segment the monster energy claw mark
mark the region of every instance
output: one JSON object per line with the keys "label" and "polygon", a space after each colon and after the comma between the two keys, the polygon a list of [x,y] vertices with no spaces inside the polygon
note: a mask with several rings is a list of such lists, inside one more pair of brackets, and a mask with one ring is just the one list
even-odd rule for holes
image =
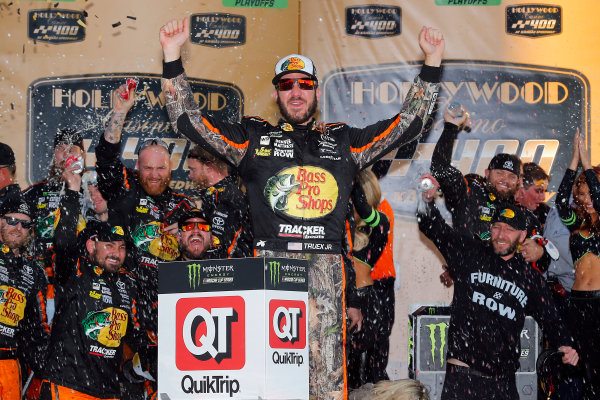
{"label": "monster energy claw mark", "polygon": [[430,330],[431,353],[432,357],[432,361],[435,366],[435,358],[436,342],[435,333],[438,327],[440,328],[440,345],[439,349],[440,359],[440,366],[443,366],[444,362],[444,354],[446,342],[446,333],[449,325],[445,321],[437,324],[429,324],[425,326]]}
{"label": "monster energy claw mark", "polygon": [[271,282],[272,285],[275,286],[280,282],[280,263],[276,261],[269,261],[269,266]]}
{"label": "monster energy claw mark", "polygon": [[200,264],[189,264],[188,267],[189,284],[191,289],[196,289],[201,283],[201,273],[202,269]]}

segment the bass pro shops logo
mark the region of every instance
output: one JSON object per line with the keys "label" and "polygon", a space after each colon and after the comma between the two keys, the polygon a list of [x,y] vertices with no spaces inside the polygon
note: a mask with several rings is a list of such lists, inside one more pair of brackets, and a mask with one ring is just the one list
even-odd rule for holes
{"label": "bass pro shops logo", "polygon": [[263,192],[265,199],[272,210],[281,212],[292,217],[310,219],[322,217],[332,212],[337,203],[338,191],[338,185],[332,174],[322,168],[311,166],[304,166],[300,167],[293,167],[285,169],[278,174],[269,178],[266,183]]}
{"label": "bass pro shops logo", "polygon": [[269,319],[270,323],[269,332],[269,344],[271,348],[282,349],[304,349],[306,345],[306,322],[307,318],[306,311],[306,305],[303,301],[289,300],[271,300],[269,303]]}
{"label": "bass pro shops logo", "polygon": [[57,44],[83,41],[85,38],[85,17],[83,12],[74,10],[52,9],[54,10],[44,9],[39,10],[32,10],[28,12],[28,37],[33,40]]}
{"label": "bass pro shops logo", "polygon": [[559,34],[562,32],[562,8],[558,6],[537,4],[524,4],[516,6],[508,6],[506,9],[506,31],[508,34],[535,38],[540,37]]}
{"label": "bass pro shops logo", "polygon": [[200,370],[241,370],[245,364],[245,303],[242,297],[236,296],[230,297],[204,298],[183,298],[178,301],[176,307],[176,364],[178,369],[183,371]]}
{"label": "bass pro shops logo", "polygon": [[401,34],[401,8],[396,6],[370,5],[346,7],[346,34],[372,39],[395,36]]}

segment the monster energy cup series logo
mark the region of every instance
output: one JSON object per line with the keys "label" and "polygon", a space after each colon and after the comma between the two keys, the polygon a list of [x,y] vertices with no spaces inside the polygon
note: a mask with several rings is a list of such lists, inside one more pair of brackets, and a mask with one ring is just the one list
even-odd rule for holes
{"label": "monster energy cup series logo", "polygon": [[440,367],[442,367],[444,363],[444,356],[446,349],[446,335],[449,325],[445,322],[440,322],[442,323],[424,325],[429,329],[429,335],[431,346],[431,353],[433,365],[435,366],[435,357],[437,346],[436,333],[438,326],[440,330],[440,340],[439,351]]}

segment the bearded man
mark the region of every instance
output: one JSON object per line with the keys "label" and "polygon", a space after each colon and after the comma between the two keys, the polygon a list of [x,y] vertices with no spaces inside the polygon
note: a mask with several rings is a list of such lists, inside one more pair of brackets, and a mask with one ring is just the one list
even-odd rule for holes
{"label": "bearded man", "polygon": [[[172,261],[178,258],[180,254],[176,237],[177,223],[181,215],[194,207],[194,203],[189,198],[170,189],[172,163],[170,158],[169,145],[159,138],[148,139],[141,143],[138,149],[138,158],[135,170],[124,167],[121,158],[121,135],[126,115],[135,103],[135,91],[123,85],[113,93],[113,108],[111,117],[96,149],[98,182],[98,188],[108,203],[109,221],[122,226],[129,241],[133,243],[134,273],[140,283],[138,310],[142,319],[148,321],[148,344],[153,349],[148,353],[156,355],[157,336],[158,271],[157,266],[160,261]],[[155,376],[156,360],[150,360],[151,373]]]}
{"label": "bearded man", "polygon": [[519,366],[520,336],[526,316],[532,316],[547,333],[551,348],[557,349],[563,353],[562,362],[576,366],[579,356],[572,347],[573,340],[569,331],[560,318],[552,300],[552,296],[539,273],[528,267],[522,254],[516,251],[526,236],[527,219],[526,210],[513,203],[498,203],[490,222],[490,240],[486,243],[472,237],[457,234],[457,229],[446,224],[438,209],[432,202],[437,185],[434,181],[434,188],[422,195],[426,205],[417,215],[420,229],[442,253],[455,280],[448,335],[447,364],[442,400],[496,399],[515,400],[519,397],[514,375]]}

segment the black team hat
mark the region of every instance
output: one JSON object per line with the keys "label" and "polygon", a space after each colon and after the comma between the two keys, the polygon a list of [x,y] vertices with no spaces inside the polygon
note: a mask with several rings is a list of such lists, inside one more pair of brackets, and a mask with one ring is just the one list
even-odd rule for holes
{"label": "black team hat", "polygon": [[121,226],[117,225],[112,225],[108,222],[96,221],[92,221],[85,229],[87,238],[92,240],[104,242],[122,241],[126,241],[125,230]]}
{"label": "black team hat", "polygon": [[15,158],[14,153],[11,147],[8,145],[4,143],[0,142],[0,166],[9,166],[15,164]]}
{"label": "black team hat", "polygon": [[209,223],[209,221],[206,216],[204,211],[200,209],[196,208],[194,208],[187,211],[179,218],[178,222],[178,226],[180,227],[185,224],[185,222],[189,220],[189,219],[196,218],[202,219],[208,223]]}
{"label": "black team hat", "polygon": [[32,218],[32,214],[31,210],[29,206],[21,195],[16,195],[14,196],[8,196],[4,201],[0,207],[0,216],[3,216],[7,214],[15,214],[17,213],[26,215]]}
{"label": "black team hat", "polygon": [[521,174],[521,161],[516,155],[504,153],[499,153],[493,157],[488,166],[488,170],[499,169],[510,171],[519,177]]}
{"label": "black team hat", "polygon": [[505,223],[509,225],[515,229],[521,231],[527,229],[527,218],[523,209],[523,208],[517,205],[508,203],[501,203],[496,206],[496,212],[492,218],[491,223],[500,222]]}

